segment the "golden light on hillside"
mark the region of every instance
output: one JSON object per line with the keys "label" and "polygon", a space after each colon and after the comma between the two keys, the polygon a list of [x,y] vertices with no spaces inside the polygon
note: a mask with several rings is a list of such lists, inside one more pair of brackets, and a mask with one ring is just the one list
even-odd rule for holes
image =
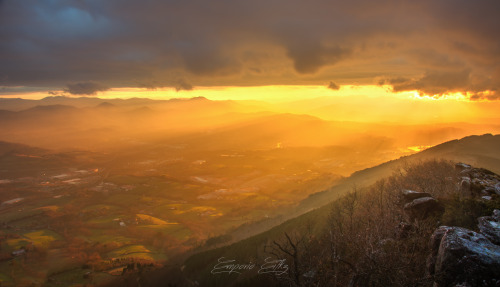
{"label": "golden light on hillside", "polygon": [[432,147],[432,145],[425,145],[423,146],[412,146],[408,147],[408,149],[414,152],[419,152],[428,148]]}

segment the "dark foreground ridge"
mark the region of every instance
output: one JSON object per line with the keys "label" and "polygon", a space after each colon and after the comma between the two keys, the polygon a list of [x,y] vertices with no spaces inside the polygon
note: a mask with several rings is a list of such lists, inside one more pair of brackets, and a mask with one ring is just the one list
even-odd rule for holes
{"label": "dark foreground ridge", "polygon": [[[434,276],[435,286],[500,286],[500,210],[495,209],[492,216],[485,216],[477,218],[479,233],[466,228],[457,227],[441,226],[434,231],[430,243],[432,252],[428,259],[427,266],[429,275]],[[473,195],[481,196],[481,200],[491,201],[493,197],[500,195],[500,178],[495,174],[487,170],[474,168],[465,164],[456,164],[457,168],[463,176],[460,187],[462,192],[469,192]]]}

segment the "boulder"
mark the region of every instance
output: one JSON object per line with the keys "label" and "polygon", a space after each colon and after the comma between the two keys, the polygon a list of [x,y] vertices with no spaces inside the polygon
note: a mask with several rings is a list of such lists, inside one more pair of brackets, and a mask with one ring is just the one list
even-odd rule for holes
{"label": "boulder", "polygon": [[488,195],[498,194],[497,187],[497,185],[493,184],[489,184],[491,185],[487,185],[482,191],[482,192],[487,194]]}
{"label": "boulder", "polygon": [[[500,177],[492,172],[488,170],[481,168],[473,168],[467,174],[470,179],[470,189],[473,193],[478,194],[488,195],[495,194],[500,194]],[[465,176],[462,177],[462,181],[461,185],[468,185],[464,181]]]}
{"label": "boulder", "polygon": [[499,179],[498,175],[497,175],[491,171],[483,168],[474,168],[470,170],[469,175],[473,178],[479,178],[488,180],[492,180]]}
{"label": "boulder", "polygon": [[407,190],[405,189],[401,191],[403,192],[402,193],[404,201],[405,202],[407,203],[419,198],[426,197],[430,197],[432,196],[428,193],[424,192],[419,192],[411,190]]}
{"label": "boulder", "polygon": [[482,234],[489,240],[493,243],[497,245],[500,245],[500,224],[499,220],[500,215],[500,211],[498,209],[494,211],[494,215],[492,216],[486,216],[478,218],[478,227],[481,233]]}
{"label": "boulder", "polygon": [[488,187],[484,189],[480,192],[481,197],[482,196],[490,196],[495,193],[493,192],[492,192],[491,188],[488,188]]}
{"label": "boulder", "polygon": [[404,205],[404,210],[411,220],[418,219],[424,219],[430,216],[430,215],[439,213],[443,211],[443,207],[439,204],[437,200],[431,197],[422,197],[416,199],[411,202]]}
{"label": "boulder", "polygon": [[470,170],[471,168],[471,166],[467,164],[463,163],[456,163],[455,165],[455,169],[459,172],[461,172],[465,170]]}
{"label": "boulder", "polygon": [[488,182],[483,179],[475,178],[473,178],[470,185],[471,191],[472,191],[477,194],[479,194],[488,187]]}
{"label": "boulder", "polygon": [[434,275],[435,269],[435,264],[440,245],[442,238],[447,231],[453,228],[454,227],[443,226],[441,226],[435,230],[431,237],[430,244],[431,249],[431,253],[427,260],[426,265],[428,274],[433,275]]}
{"label": "boulder", "polygon": [[427,267],[430,274],[434,276],[435,286],[454,286],[458,284],[467,284],[473,286],[496,286],[497,282],[500,283],[500,247],[492,243],[483,235],[464,228],[441,226],[434,233],[431,238],[431,243],[432,253],[427,263]]}
{"label": "boulder", "polygon": [[462,176],[469,176],[469,177],[471,176],[470,172],[472,171],[468,169],[466,169],[458,173]]}
{"label": "boulder", "polygon": [[492,218],[493,217],[496,221],[500,221],[500,211],[499,209],[495,209],[493,212]]}
{"label": "boulder", "polygon": [[470,191],[471,187],[471,181],[469,177],[461,177],[460,188],[463,191]]}
{"label": "boulder", "polygon": [[441,226],[435,230],[431,236],[430,245],[432,252],[433,255],[437,255],[441,242],[442,239],[446,232],[454,228],[455,227]]}

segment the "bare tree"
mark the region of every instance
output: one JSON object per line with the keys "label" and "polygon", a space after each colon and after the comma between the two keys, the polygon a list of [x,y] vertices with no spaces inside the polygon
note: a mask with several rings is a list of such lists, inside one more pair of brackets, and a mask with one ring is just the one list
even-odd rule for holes
{"label": "bare tree", "polygon": [[291,275],[289,272],[289,276],[295,286],[301,286],[300,274],[300,250],[301,246],[305,241],[305,237],[300,235],[301,234],[296,233],[291,236],[286,232],[284,234],[284,239],[280,241],[273,240],[269,253],[277,258],[281,258],[285,255],[292,259],[292,266]]}

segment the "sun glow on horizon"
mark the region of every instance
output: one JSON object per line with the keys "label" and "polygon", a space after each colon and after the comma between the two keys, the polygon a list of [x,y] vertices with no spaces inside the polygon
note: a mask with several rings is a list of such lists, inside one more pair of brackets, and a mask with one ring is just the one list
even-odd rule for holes
{"label": "sun glow on horizon", "polygon": [[[154,99],[188,98],[203,97],[212,100],[254,100],[268,102],[289,102],[324,97],[355,97],[362,96],[375,98],[378,97],[394,97],[404,99],[413,99],[420,100],[430,98],[423,96],[419,96],[417,91],[392,92],[387,86],[371,85],[343,85],[337,90],[333,90],[321,85],[270,85],[266,86],[226,86],[204,87],[198,87],[191,90],[183,90],[177,91],[172,88],[164,88],[153,90],[149,90],[141,88],[116,88],[99,94],[98,97],[110,99],[113,98],[127,98],[142,97]],[[444,99],[465,100],[465,97],[453,96],[449,96]]]}
{"label": "sun glow on horizon", "polygon": [[[268,102],[287,102],[324,97],[354,97],[358,96],[371,97],[391,97],[403,99],[418,100],[440,101],[447,100],[472,102],[485,101],[489,100],[469,100],[475,94],[468,92],[457,92],[438,95],[429,95],[423,94],[416,90],[396,92],[392,90],[391,86],[385,85],[343,85],[337,90],[330,89],[325,85],[269,85],[265,86],[224,86],[196,87],[191,90],[179,90],[169,87],[154,89],[149,89],[134,87],[113,88],[106,91],[99,92],[94,95],[73,95],[61,90],[43,91],[41,87],[39,90],[28,90],[23,93],[23,87],[16,87],[13,93],[1,95],[2,98],[19,98],[36,100],[52,96],[83,97],[95,97],[105,99],[114,99],[147,98],[158,100],[165,100],[177,98],[188,98],[203,97],[212,100],[254,100]],[[486,96],[492,93],[488,91],[480,95]]]}
{"label": "sun glow on horizon", "polygon": [[[371,122],[437,123],[444,122],[487,122],[487,118],[498,118],[496,111],[500,106],[499,101],[469,100],[470,94],[457,92],[438,96],[423,95],[416,91],[394,92],[390,86],[370,85],[343,85],[337,90],[330,89],[325,85],[274,85],[270,86],[251,86],[245,87],[233,86],[197,87],[191,90],[183,90],[177,91],[173,88],[161,88],[153,90],[131,87],[115,88],[85,97],[95,97],[103,99],[116,99],[147,98],[157,100],[162,100],[203,97],[215,101],[235,100],[240,101],[255,101],[269,104],[269,111],[302,114],[308,114],[328,120]],[[29,99],[40,99],[55,95],[79,98],[63,91],[39,92],[31,91],[25,94],[18,93],[11,96]]]}

